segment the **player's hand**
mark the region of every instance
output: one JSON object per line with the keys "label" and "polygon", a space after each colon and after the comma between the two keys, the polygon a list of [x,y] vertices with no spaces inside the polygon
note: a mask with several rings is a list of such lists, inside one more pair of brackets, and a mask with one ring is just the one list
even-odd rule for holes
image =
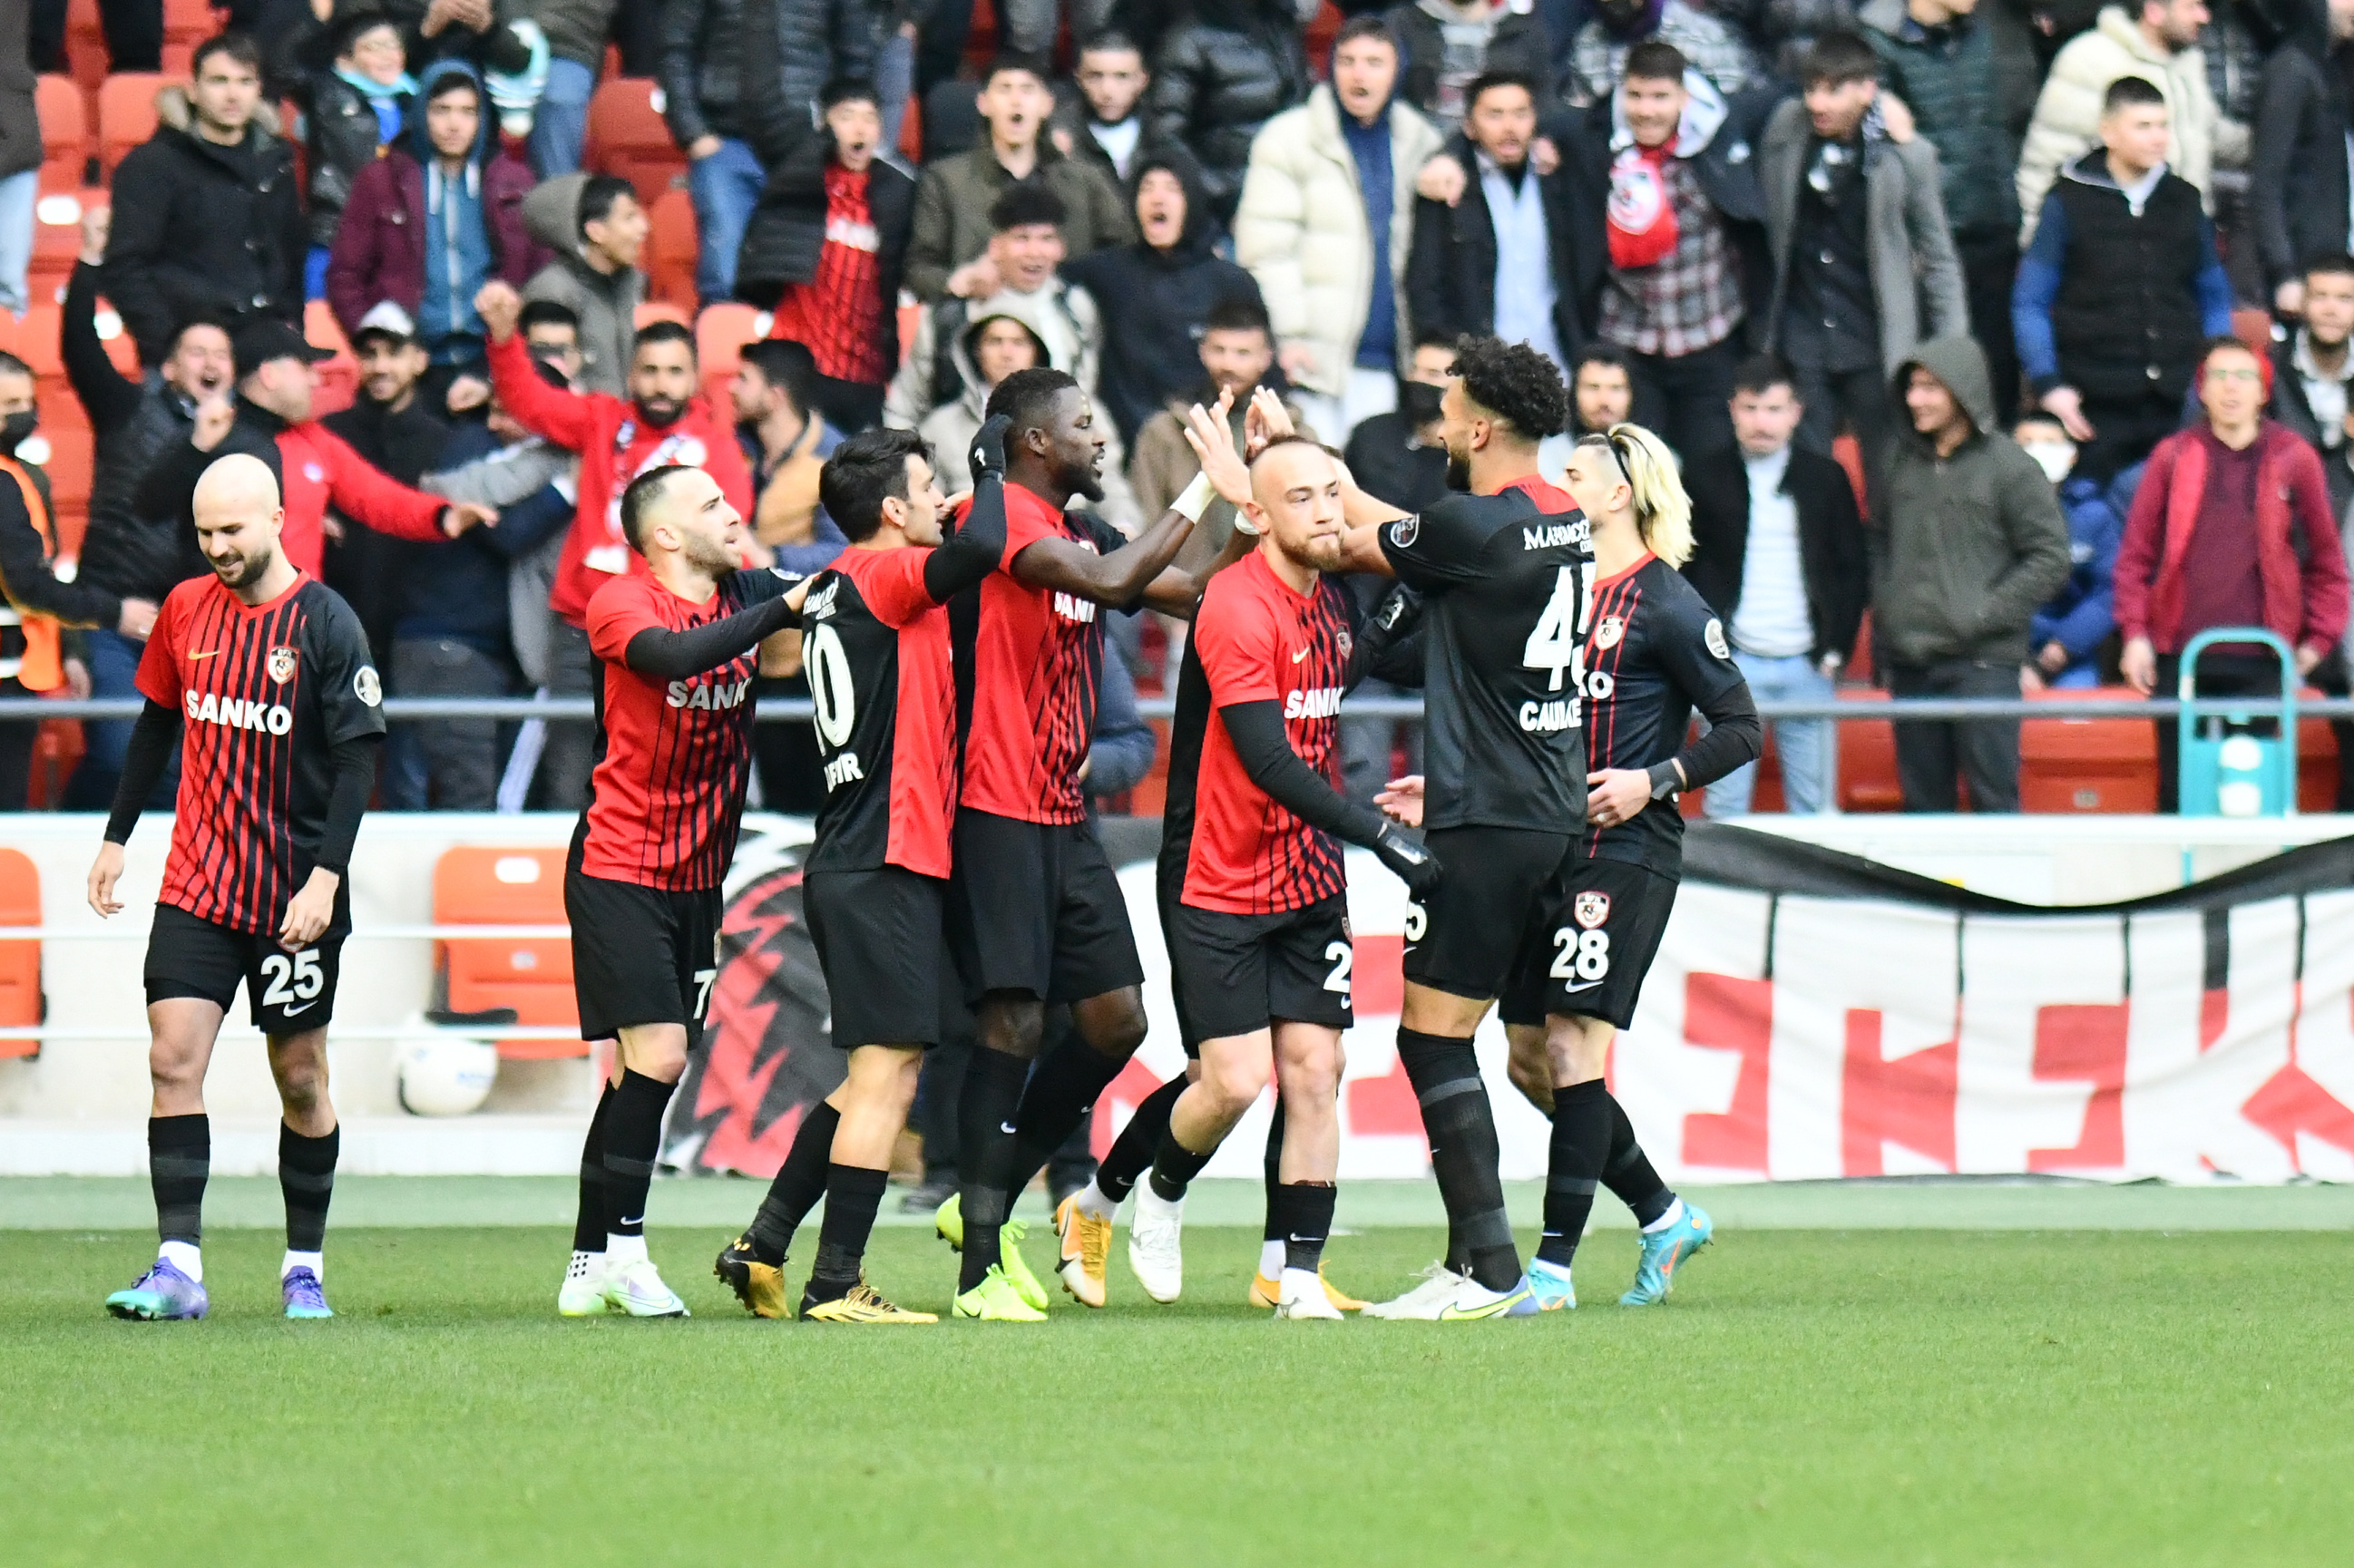
{"label": "player's hand", "polygon": [[120,843],[107,842],[102,843],[88,876],[86,894],[89,906],[102,918],[120,912],[123,906],[113,895],[124,865],[124,849]]}
{"label": "player's hand", "polygon": [[196,410],[191,440],[199,451],[210,452],[216,450],[230,432],[235,421],[235,408],[228,393],[224,391],[201,403]]}
{"label": "player's hand", "polygon": [[1214,407],[1206,410],[1198,402],[1186,410],[1184,436],[1218,496],[1239,508],[1251,501],[1248,470],[1241,455],[1235,450],[1229,418],[1233,401],[1231,392],[1222,392]]}
{"label": "player's hand", "polygon": [[496,509],[480,503],[452,503],[443,513],[440,526],[447,538],[456,539],[475,526],[495,527],[500,518]]}
{"label": "player's hand", "polygon": [[1418,827],[1422,824],[1425,806],[1424,776],[1409,775],[1389,781],[1385,789],[1374,797],[1374,804],[1394,820],[1409,827]]}
{"label": "player's hand", "polygon": [[1405,882],[1411,898],[1417,903],[1425,902],[1437,885],[1445,872],[1441,863],[1425,845],[1409,836],[1398,823],[1385,823],[1372,847],[1379,861]]}
{"label": "player's hand", "polygon": [[111,208],[106,205],[83,207],[80,225],[80,247],[78,259],[81,263],[96,266],[103,263],[111,228]]}
{"label": "player's hand", "polygon": [[1252,462],[1275,440],[1291,437],[1297,433],[1289,416],[1279,397],[1263,386],[1254,391],[1245,417],[1245,460]]}
{"label": "player's hand", "polygon": [[968,453],[969,468],[976,484],[984,477],[1003,478],[1007,464],[1005,440],[1013,423],[1010,415],[999,414],[990,418],[975,434]]}
{"label": "player's hand", "polygon": [[1589,793],[1587,803],[1587,821],[1599,827],[1615,827],[1635,819],[1651,801],[1652,782],[1648,771],[1637,769],[1609,769],[1588,773]]}
{"label": "player's hand", "polygon": [[474,306],[492,341],[503,343],[514,334],[523,307],[522,299],[514,287],[502,280],[493,279],[479,290],[474,300]]}
{"label": "player's hand", "polygon": [[145,641],[151,633],[158,614],[158,607],[154,602],[140,599],[126,599],[122,601],[117,630],[120,635],[136,641]]}
{"label": "player's hand", "polygon": [[323,933],[333,917],[340,877],[323,868],[314,868],[302,888],[289,901],[278,937],[281,947],[291,952],[307,947]]}
{"label": "player's hand", "polygon": [[1420,196],[1452,207],[1458,203],[1468,185],[1468,177],[1463,165],[1450,155],[1441,154],[1432,157],[1424,164],[1416,180],[1416,192]]}
{"label": "player's hand", "polygon": [[2126,642],[2120,654],[2120,672],[2126,683],[2141,695],[2148,696],[2154,689],[2157,676],[2157,664],[2154,644],[2147,637],[2135,637]]}

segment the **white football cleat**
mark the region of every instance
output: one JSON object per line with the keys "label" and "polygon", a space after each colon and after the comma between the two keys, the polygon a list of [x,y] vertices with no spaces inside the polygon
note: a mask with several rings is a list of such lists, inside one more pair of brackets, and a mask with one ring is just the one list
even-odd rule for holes
{"label": "white football cleat", "polygon": [[635,1318],[682,1318],[691,1316],[685,1303],[666,1285],[650,1258],[639,1258],[608,1273],[604,1292],[613,1310]]}
{"label": "white football cleat", "polygon": [[1469,1282],[1467,1277],[1455,1273],[1441,1261],[1429,1265],[1422,1272],[1420,1283],[1394,1299],[1368,1305],[1363,1310],[1364,1317],[1398,1320],[1437,1320],[1446,1308],[1454,1303],[1461,1287]]}
{"label": "white football cleat", "polygon": [[1182,1289],[1182,1227],[1184,1199],[1172,1202],[1161,1199],[1151,1190],[1149,1178],[1134,1189],[1135,1206],[1127,1256],[1133,1273],[1151,1299],[1163,1304],[1177,1301]]}
{"label": "white football cleat", "polygon": [[1277,1319],[1345,1321],[1347,1317],[1334,1303],[1320,1274],[1304,1270],[1285,1268],[1280,1282],[1280,1298],[1273,1314]]}
{"label": "white football cleat", "polygon": [[557,1307],[561,1317],[580,1318],[604,1315],[615,1309],[606,1292],[607,1269],[605,1254],[573,1252],[558,1297]]}

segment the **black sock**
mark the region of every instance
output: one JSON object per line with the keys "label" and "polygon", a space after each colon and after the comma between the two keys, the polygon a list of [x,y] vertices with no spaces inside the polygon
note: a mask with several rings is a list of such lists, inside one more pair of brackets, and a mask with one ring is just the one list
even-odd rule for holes
{"label": "black sock", "polygon": [[807,1287],[806,1299],[819,1301],[837,1300],[859,1282],[863,1258],[889,1177],[885,1171],[832,1164],[826,1170],[825,1204],[814,1268]]}
{"label": "black sock", "polygon": [[1602,1182],[1631,1210],[1639,1226],[1652,1224],[1672,1206],[1677,1196],[1660,1179],[1638,1141],[1629,1118],[1613,1095],[1610,1099],[1612,1120],[1610,1148],[1603,1171]]}
{"label": "black sock", "polygon": [[322,1249],[339,1151],[340,1126],[317,1139],[302,1135],[281,1123],[279,1154],[279,1171],[286,1216],[287,1248],[294,1252],[318,1252]]}
{"label": "black sock", "polygon": [[1280,1169],[1285,1116],[1279,1089],[1275,1100],[1264,1157],[1263,1185],[1266,1202],[1266,1215],[1262,1242],[1285,1242],[1293,1227],[1288,1219],[1278,1215],[1278,1198],[1283,1190]]}
{"label": "black sock", "polygon": [[1172,1128],[1164,1131],[1155,1154],[1154,1164],[1148,1180],[1154,1193],[1165,1201],[1173,1202],[1183,1197],[1187,1187],[1210,1159],[1215,1150],[1196,1153],[1180,1144]]}
{"label": "black sock", "polygon": [[201,1211],[209,1171],[210,1141],[208,1116],[203,1113],[149,1118],[148,1127],[152,1189],[157,1212],[159,1240],[199,1245],[201,1242]]}
{"label": "black sock", "polygon": [[1127,1057],[1112,1058],[1092,1048],[1074,1031],[1038,1065],[1027,1081],[1015,1118],[1014,1159],[1008,1173],[1008,1192],[1022,1192],[1085,1120],[1101,1094],[1126,1066]]}
{"label": "black sock", "polygon": [[1522,1270],[1504,1202],[1499,1171],[1500,1147],[1490,1105],[1470,1040],[1424,1034],[1400,1026],[1398,1054],[1416,1094],[1432,1157],[1433,1171],[1449,1217],[1449,1265],[1490,1290],[1509,1289],[1520,1280]]}
{"label": "black sock", "polygon": [[604,1185],[604,1132],[616,1090],[609,1077],[604,1084],[584,1140],[578,1186],[578,1199],[574,1242],[574,1251],[600,1255],[605,1249],[609,1215]]}
{"label": "black sock", "polygon": [[642,1234],[644,1215],[665,1111],[675,1086],[625,1069],[608,1117],[603,1160],[610,1234],[627,1236]]}
{"label": "black sock", "polygon": [[959,1293],[978,1287],[989,1268],[1002,1263],[1000,1231],[1011,1207],[1010,1174],[1015,1158],[1013,1123],[1030,1064],[1024,1060],[979,1044],[973,1049],[962,1087],[959,1109],[961,1174],[960,1204],[963,1231]]}
{"label": "black sock", "polygon": [[1161,1085],[1140,1104],[1099,1163],[1094,1179],[1099,1191],[1115,1204],[1124,1200],[1150,1164],[1161,1136],[1167,1127],[1171,1109],[1188,1084],[1182,1074]]}
{"label": "black sock", "polygon": [[1331,1231],[1337,1195],[1336,1185],[1325,1182],[1301,1182],[1283,1185],[1278,1189],[1286,1205],[1285,1268],[1316,1272]]}
{"label": "black sock", "polygon": [[832,1146],[839,1122],[839,1112],[822,1100],[807,1111],[785,1158],[746,1234],[756,1260],[771,1266],[782,1266],[798,1226],[826,1192]]}
{"label": "black sock", "polygon": [[1596,1079],[1555,1090],[1547,1182],[1543,1203],[1543,1230],[1538,1255],[1541,1260],[1564,1267],[1570,1266],[1590,1214],[1595,1191],[1609,1150],[1613,1101],[1603,1080]]}

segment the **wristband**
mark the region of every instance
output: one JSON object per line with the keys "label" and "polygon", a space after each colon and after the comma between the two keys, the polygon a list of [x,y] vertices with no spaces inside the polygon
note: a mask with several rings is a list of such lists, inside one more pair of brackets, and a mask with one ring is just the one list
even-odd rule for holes
{"label": "wristband", "polygon": [[1650,798],[1655,800],[1667,799],[1679,793],[1683,787],[1681,776],[1673,761],[1670,760],[1653,766],[1647,770],[1650,779]]}
{"label": "wristband", "polygon": [[1186,517],[1189,522],[1198,524],[1215,495],[1214,488],[1205,472],[1199,472],[1172,504],[1170,509]]}

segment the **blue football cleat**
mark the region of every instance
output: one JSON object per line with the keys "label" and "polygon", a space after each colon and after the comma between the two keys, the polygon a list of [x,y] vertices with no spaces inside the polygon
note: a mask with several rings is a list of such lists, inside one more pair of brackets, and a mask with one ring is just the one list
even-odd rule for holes
{"label": "blue football cleat", "polygon": [[1641,1234],[1642,1251],[1634,1287],[1620,1298],[1620,1306],[1640,1307],[1655,1304],[1665,1298],[1672,1290],[1674,1275],[1679,1266],[1712,1242],[1713,1226],[1706,1213],[1686,1200],[1679,1221],[1657,1232]]}
{"label": "blue football cleat", "polygon": [[1540,1310],[1575,1309],[1576,1300],[1570,1267],[1553,1265],[1542,1259],[1532,1259],[1528,1266],[1527,1279]]}
{"label": "blue football cleat", "polygon": [[291,1319],[319,1319],[334,1318],[334,1314],[324,1299],[322,1283],[313,1269],[298,1266],[281,1278],[285,1317]]}
{"label": "blue football cleat", "polygon": [[110,1295],[105,1303],[108,1312],[120,1319],[146,1321],[201,1319],[208,1312],[208,1297],[204,1286],[187,1276],[172,1264],[159,1259],[132,1287]]}

